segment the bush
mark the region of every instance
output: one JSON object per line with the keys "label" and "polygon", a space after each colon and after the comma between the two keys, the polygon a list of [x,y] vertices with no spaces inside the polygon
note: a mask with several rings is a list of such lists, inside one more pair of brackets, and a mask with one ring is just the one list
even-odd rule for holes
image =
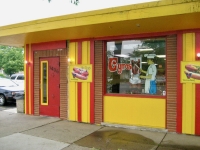
{"label": "bush", "polygon": [[0,78],[9,78],[9,77],[3,74],[0,74]]}

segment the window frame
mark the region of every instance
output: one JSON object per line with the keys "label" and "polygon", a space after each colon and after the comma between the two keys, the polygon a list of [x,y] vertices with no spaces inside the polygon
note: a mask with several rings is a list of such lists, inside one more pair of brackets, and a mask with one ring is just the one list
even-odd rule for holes
{"label": "window frame", "polygon": [[[48,68],[49,70],[48,65],[48,61],[41,61],[40,66],[40,70],[41,68],[40,72],[40,76],[41,80],[40,78],[41,82],[40,95],[40,101],[41,105],[46,105],[47,106],[49,102],[48,91],[48,79],[49,81],[48,76],[49,76],[48,73]],[[43,71],[44,69],[43,64],[46,64],[46,102],[43,101],[44,90],[43,77],[44,72]]]}
{"label": "window frame", "polygon": [[[118,41],[134,40],[138,40],[151,39],[161,38],[165,39],[165,50],[166,60],[167,58],[167,39],[165,34],[165,36],[161,35],[162,36],[157,36],[143,37],[121,38],[115,38],[107,40],[103,40],[103,60],[102,58],[103,64],[103,95],[106,96],[111,96],[124,97],[128,97],[145,98],[166,98],[166,95],[159,95],[143,94],[133,94],[117,93],[107,93],[107,62],[107,42]],[[167,61],[165,63],[165,92],[167,92]]]}

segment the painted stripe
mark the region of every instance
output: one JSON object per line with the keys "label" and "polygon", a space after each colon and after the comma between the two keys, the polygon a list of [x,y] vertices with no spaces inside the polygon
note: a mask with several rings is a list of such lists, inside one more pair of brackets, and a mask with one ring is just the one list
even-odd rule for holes
{"label": "painted stripe", "polygon": [[90,123],[93,124],[94,122],[94,40],[91,40],[90,43],[90,64],[92,64],[92,82],[90,84]]}
{"label": "painted stripe", "polygon": [[182,133],[182,84],[180,82],[180,67],[181,69],[180,62],[182,61],[183,53],[182,55],[183,43],[183,34],[181,33],[180,32],[177,36],[177,124],[176,129],[177,131],[175,132],[180,133]]}
{"label": "painted stripe", "polygon": [[31,80],[30,77],[31,70],[29,65],[28,70],[28,84],[29,88],[27,89],[29,89],[28,94],[29,92],[28,96],[29,106],[29,111],[28,111],[30,115],[31,113],[31,88],[30,81]]}
{"label": "painted stripe", "polygon": [[35,50],[48,50],[62,48],[66,48],[66,41],[55,41],[51,42],[46,42],[42,43],[32,44],[32,49]]}
{"label": "painted stripe", "polygon": [[[107,93],[106,89],[107,77],[107,69],[106,71],[105,66],[107,66],[106,61],[107,63],[106,57],[103,57],[107,55],[107,46],[106,41],[103,41],[103,54],[102,52],[103,58],[103,70],[102,68],[103,72],[102,77],[103,82],[102,80],[103,84],[102,82],[103,88],[102,86],[103,95],[107,96],[106,95],[106,91]],[[104,112],[105,108],[104,105],[105,103],[104,96],[102,96],[102,111],[101,109],[102,113],[102,122],[106,121],[104,120],[105,110]],[[122,95],[120,94],[119,94],[117,95]],[[130,95],[128,94],[127,94],[125,95]]]}
{"label": "painted stripe", "polygon": [[[73,121],[77,121],[77,113],[78,115],[77,108],[77,83],[75,82],[69,82],[69,102],[68,100],[69,104],[69,120]],[[68,58],[70,58],[72,60],[70,64],[67,65],[73,64],[76,64],[76,60],[77,48],[77,43],[75,42],[70,42],[69,47],[69,54]],[[71,74],[71,72],[67,72],[70,74]]]}
{"label": "painted stripe", "polygon": [[[194,134],[195,120],[195,84],[191,83],[184,83],[183,86],[183,90],[182,115],[182,133],[189,134]],[[195,40],[194,33],[187,33],[183,35],[183,61],[194,61],[195,59]]]}
{"label": "painted stripe", "polygon": [[[78,122],[82,122],[82,118],[81,114],[82,110],[82,96],[81,98],[82,94],[81,96],[82,92],[82,84],[83,83],[79,82],[77,84],[77,92],[78,106]],[[82,42],[78,42],[78,49],[77,58],[78,56],[77,64],[81,64],[82,62]]]}
{"label": "painted stripe", "polygon": [[29,92],[28,97],[29,95],[29,113],[30,115],[32,110],[31,103],[31,95],[32,97],[31,90],[31,67],[30,69],[31,65],[31,44],[29,44],[29,48],[28,61],[29,62],[28,65],[28,80]]}
{"label": "painted stripe", "polygon": [[[195,113],[196,114],[195,119],[195,133],[196,135],[200,135],[200,91],[199,93],[200,89],[200,85],[198,84],[196,84],[196,102],[195,100],[196,104]],[[198,32],[197,34],[196,32],[195,41],[196,53],[194,54],[200,53],[200,32]],[[196,57],[196,61],[200,61],[200,59]]]}
{"label": "painted stripe", "polygon": [[90,82],[88,82],[87,85],[87,99],[86,103],[87,101],[86,106],[87,107],[86,114],[87,119],[86,122],[89,123],[90,123]]}
{"label": "painted stripe", "polygon": [[[26,91],[26,63],[24,63],[24,78],[25,76],[24,83],[25,95],[24,100],[25,114],[27,114],[27,101],[26,94],[27,96]],[[26,61],[26,57],[27,49],[28,46],[27,45],[23,46],[25,47],[24,52],[24,61]]]}
{"label": "painted stripe", "polygon": [[25,62],[26,61],[28,62],[24,65],[26,65],[25,68],[26,68],[25,71],[26,69],[25,76],[25,86],[26,84],[25,89],[25,96],[26,106],[25,113],[28,114],[29,114],[29,96],[28,98],[29,92],[29,88],[28,84],[29,86],[28,82],[29,78],[29,74],[28,69],[29,71],[28,63],[29,59],[28,55],[29,57],[29,45],[26,45]]}
{"label": "painted stripe", "polygon": [[34,83],[33,68],[33,51],[34,50],[30,49],[30,80],[31,94],[30,92],[31,98],[31,112],[29,113],[34,114]]}
{"label": "painted stripe", "polygon": [[[88,82],[87,85],[87,123],[90,123],[90,82]],[[86,42],[87,46],[87,64],[90,64],[90,56],[91,58],[90,53],[90,41],[88,41]]]}
{"label": "painted stripe", "polygon": [[88,123],[88,108],[89,110],[88,105],[88,98],[89,100],[88,93],[88,84],[89,83],[85,82],[81,84],[82,89],[81,90],[81,99],[82,97],[81,101],[82,99],[81,106],[81,118],[82,120],[80,121],[87,123]]}
{"label": "painted stripe", "polygon": [[31,114],[32,108],[31,103],[32,105],[31,98],[32,94],[31,93],[31,44],[29,44],[29,50],[28,63],[29,61],[28,68],[28,79],[29,93],[29,114]]}
{"label": "painted stripe", "polygon": [[[167,35],[173,35],[178,33],[175,31],[170,31],[168,32],[159,32],[149,33],[133,34],[126,35],[116,36],[112,36],[98,37],[94,39],[97,40],[103,40],[101,41],[108,40],[106,41],[115,40],[120,40],[118,39],[122,40],[125,40],[135,38],[133,39],[139,38],[154,37],[161,37],[161,36],[165,37]],[[190,32],[194,30],[192,30],[185,30],[183,31]]]}
{"label": "painted stripe", "polygon": [[[89,95],[90,91],[89,87],[90,83],[86,82],[82,82],[82,92],[81,90],[82,96],[82,112],[81,110],[82,114],[81,112],[82,120],[82,122],[89,123],[90,111],[89,106],[90,108],[90,99]],[[82,62],[83,66],[85,64],[89,64],[90,53],[89,48],[90,50],[89,46],[88,41],[83,41],[82,44]]]}

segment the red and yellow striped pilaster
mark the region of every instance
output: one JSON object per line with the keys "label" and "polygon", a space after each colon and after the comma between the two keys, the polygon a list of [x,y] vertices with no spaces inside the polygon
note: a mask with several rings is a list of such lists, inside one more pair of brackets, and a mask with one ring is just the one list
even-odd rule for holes
{"label": "red and yellow striped pilaster", "polygon": [[93,40],[89,40],[87,41],[75,41],[70,42],[69,49],[69,57],[71,61],[71,64],[92,64],[93,68],[93,78],[92,82],[70,82],[69,85],[69,120],[81,122],[92,123],[94,123],[94,44]]}

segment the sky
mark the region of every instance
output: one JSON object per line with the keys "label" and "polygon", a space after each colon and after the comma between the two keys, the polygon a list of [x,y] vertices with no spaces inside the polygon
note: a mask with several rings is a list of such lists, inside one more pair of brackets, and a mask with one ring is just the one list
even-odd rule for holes
{"label": "sky", "polygon": [[17,23],[46,18],[55,16],[59,16],[74,13],[87,11],[100,9],[112,7],[121,6],[132,4],[148,2],[153,1],[157,1],[155,0],[79,0],[80,2],[77,6],[69,2],[72,0],[51,0],[50,4],[47,0],[0,0],[0,26],[3,26]]}

